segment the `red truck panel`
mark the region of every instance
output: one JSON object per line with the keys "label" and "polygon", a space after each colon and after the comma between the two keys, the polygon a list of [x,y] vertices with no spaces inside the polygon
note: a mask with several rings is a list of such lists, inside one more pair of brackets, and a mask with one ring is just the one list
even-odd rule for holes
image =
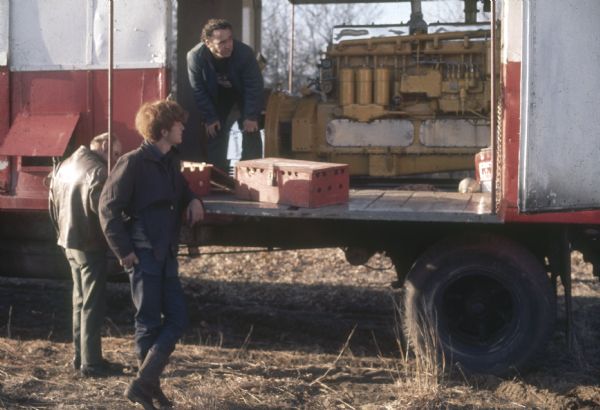
{"label": "red truck panel", "polygon": [[[13,122],[20,113],[39,114],[53,114],[80,113],[80,119],[74,133],[75,145],[87,144],[93,136],[107,130],[107,105],[108,95],[106,70],[70,71],[20,72],[12,73],[11,118]],[[134,119],[136,111],[143,102],[166,98],[168,86],[166,68],[158,69],[132,69],[114,70],[113,75],[113,132],[122,139],[124,152],[139,146],[141,139],[134,127]]]}
{"label": "red truck panel", "polygon": [[[27,161],[23,161],[23,157],[40,157],[61,156],[70,140],[74,147],[89,143],[92,137],[107,130],[107,107],[108,95],[106,70],[79,70],[12,72],[8,83],[9,72],[3,66],[0,70],[0,209],[47,210],[47,188],[44,184],[44,179],[50,170],[50,160],[45,164],[35,161],[33,166]],[[123,69],[113,71],[113,131],[122,140],[124,152],[133,149],[142,142],[134,127],[135,112],[143,102],[166,98],[168,87],[168,76],[165,68],[150,69]],[[10,166],[5,166],[10,158]]]}
{"label": "red truck panel", "polygon": [[4,139],[0,141],[0,155],[9,156],[62,156],[76,126],[79,119],[79,113],[70,113],[68,114],[38,114],[40,115],[19,114]]}

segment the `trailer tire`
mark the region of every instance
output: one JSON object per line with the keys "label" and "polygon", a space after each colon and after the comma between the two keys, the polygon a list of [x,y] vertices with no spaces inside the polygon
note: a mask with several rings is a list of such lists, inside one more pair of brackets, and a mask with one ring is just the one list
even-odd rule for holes
{"label": "trailer tire", "polygon": [[435,363],[452,363],[469,372],[505,375],[515,370],[522,370],[535,355],[541,352],[554,328],[556,317],[556,298],[554,290],[542,264],[526,248],[511,240],[495,235],[480,234],[454,238],[438,243],[419,257],[407,277],[404,305],[404,328],[406,337],[419,359],[434,354],[439,361],[443,354],[444,361]]}

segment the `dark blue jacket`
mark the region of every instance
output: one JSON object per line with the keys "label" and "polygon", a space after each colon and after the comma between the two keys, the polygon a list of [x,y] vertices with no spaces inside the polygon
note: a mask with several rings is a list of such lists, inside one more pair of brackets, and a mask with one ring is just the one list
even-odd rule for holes
{"label": "dark blue jacket", "polygon": [[[233,49],[229,62],[229,78],[235,91],[239,98],[237,102],[243,119],[258,120],[263,109],[263,78],[251,47],[235,39]],[[206,124],[219,120],[215,104],[218,93],[217,75],[212,60],[210,51],[202,41],[189,51],[187,55],[187,63],[189,80],[193,91],[195,102]]]}
{"label": "dark blue jacket", "polygon": [[176,255],[183,211],[190,201],[195,198],[180,170],[180,162],[174,148],[160,159],[152,145],[144,141],[140,147],[119,158],[104,187],[100,199],[100,221],[102,229],[110,247],[121,260],[134,251],[131,235],[131,224],[126,221],[136,219],[141,221],[144,232],[151,245],[157,259],[162,260],[171,252]]}

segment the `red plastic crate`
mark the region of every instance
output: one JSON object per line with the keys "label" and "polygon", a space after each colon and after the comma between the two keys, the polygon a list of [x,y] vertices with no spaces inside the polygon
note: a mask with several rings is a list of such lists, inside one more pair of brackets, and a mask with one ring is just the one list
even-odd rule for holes
{"label": "red plastic crate", "polygon": [[235,172],[236,178],[235,192],[237,197],[242,199],[311,208],[336,204],[347,203],[349,196],[349,178],[348,165],[344,164],[315,162],[277,158],[265,158],[261,159],[241,161],[236,164]]}
{"label": "red plastic crate", "polygon": [[197,195],[201,197],[209,194],[211,186],[210,182],[211,176],[212,165],[210,164],[194,162],[182,162],[181,170],[184,177],[185,177],[189,184],[190,189]]}

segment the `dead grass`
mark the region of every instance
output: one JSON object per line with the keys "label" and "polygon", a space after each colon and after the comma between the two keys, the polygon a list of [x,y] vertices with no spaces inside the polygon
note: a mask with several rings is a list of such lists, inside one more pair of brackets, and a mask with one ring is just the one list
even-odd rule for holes
{"label": "dead grass", "polygon": [[[558,329],[547,353],[532,371],[514,379],[501,379],[491,376],[448,376],[446,361],[439,354],[435,339],[427,331],[422,337],[431,338],[431,346],[420,353],[409,351],[393,328],[394,300],[401,296],[387,286],[395,277],[386,258],[376,257],[369,264],[385,269],[374,270],[346,265],[337,249],[250,254],[209,255],[193,260],[182,259],[184,284],[193,323],[166,370],[163,384],[166,394],[176,401],[178,409],[441,409],[600,408],[600,348],[600,285],[587,266],[574,255],[574,304],[578,345],[575,355],[567,354],[564,338],[564,314],[560,312]],[[72,351],[69,341],[69,283],[18,281],[0,279],[0,376],[0,409],[132,409],[121,393],[137,369],[132,365],[125,368],[125,375],[102,379],[81,379],[69,366]],[[109,319],[105,327],[104,352],[109,360],[125,364],[134,364],[129,292],[126,284],[114,284],[109,287]],[[227,247],[204,250],[227,251]]]}

